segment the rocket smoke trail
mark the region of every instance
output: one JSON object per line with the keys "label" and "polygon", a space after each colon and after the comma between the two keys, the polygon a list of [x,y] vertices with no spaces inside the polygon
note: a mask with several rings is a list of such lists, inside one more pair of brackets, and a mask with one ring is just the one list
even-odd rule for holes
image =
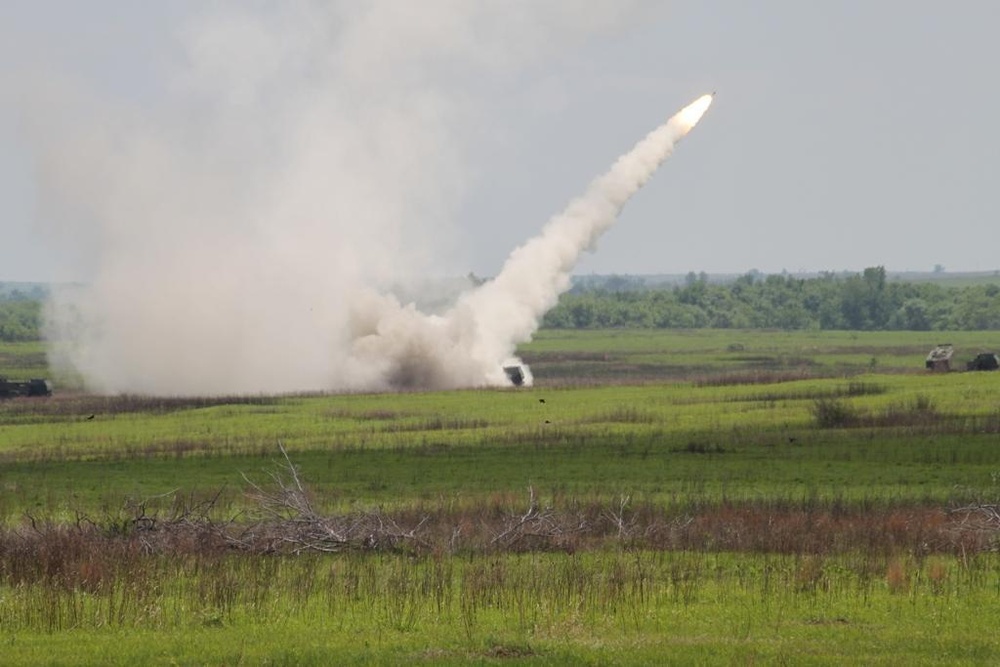
{"label": "rocket smoke trail", "polygon": [[197,395],[505,386],[517,344],[528,340],[567,286],[577,260],[615,220],[618,212],[705,112],[712,98],[705,95],[651,133],[509,258],[495,279],[465,292],[429,314],[393,293],[402,284],[419,299],[429,296],[411,281],[452,249],[454,213],[465,189],[464,140],[490,113],[469,100],[466,82],[503,78],[577,40],[626,20],[639,0],[590,0],[586,14],[572,0],[427,1],[414,3],[327,1],[261,5],[226,1],[188,23],[177,44],[182,55],[148,103],[111,97],[55,78],[24,77],[25,126],[37,153],[39,212],[64,252],[82,270],[81,281],[56,292],[45,310],[50,363],[58,375],[79,376],[90,392]]}
{"label": "rocket smoke trail", "polygon": [[[619,212],[706,111],[713,97],[705,94],[650,133],[529,241],[512,252],[496,278],[459,296],[442,315],[429,315],[385,292],[371,267],[381,270],[404,257],[388,247],[408,193],[427,193],[426,182],[414,183],[395,200],[362,188],[328,191],[327,168],[341,166],[340,179],[349,184],[362,166],[380,184],[386,170],[412,153],[425,156],[424,166],[441,153],[436,142],[402,143],[415,133],[395,134],[400,151],[360,164],[354,152],[343,152],[334,133],[327,144],[310,123],[299,129],[305,141],[275,178],[262,178],[250,214],[231,192],[247,174],[224,169],[198,170],[204,159],[154,135],[141,135],[132,154],[87,145],[81,154],[61,149],[54,154],[54,187],[97,222],[92,234],[102,247],[100,270],[88,284],[55,296],[47,311],[52,366],[79,373],[89,390],[105,393],[129,392],[164,395],[448,388],[511,385],[504,366],[520,365],[530,385],[531,372],[513,357],[517,344],[529,340],[545,314],[569,286],[571,272],[580,256],[614,223]],[[388,125],[365,125],[360,114],[349,126],[377,138],[410,122],[425,131],[428,123],[410,116],[390,116]],[[78,164],[103,167],[81,171]],[[229,143],[217,155],[229,156]]]}
{"label": "rocket smoke trail", "polygon": [[207,395],[504,386],[517,344],[528,340],[567,286],[577,260],[615,220],[621,208],[704,113],[712,98],[703,96],[650,134],[508,259],[495,279],[456,296],[413,278],[451,270],[460,247],[456,216],[474,178],[466,151],[500,113],[492,102],[513,78],[594,37],[641,19],[647,0],[590,0],[585,13],[574,0],[426,0],[419,2],[316,0],[292,3],[248,3],[224,0],[180,18],[161,67],[151,67],[145,94],[82,80],[40,51],[38,71],[27,69],[9,97],[24,116],[24,139],[34,151],[39,221],[60,251],[68,283],[55,290],[44,314],[49,361],[57,377],[79,377],[89,392],[164,395]]}
{"label": "rocket smoke trail", "polygon": [[592,248],[600,235],[613,225],[623,206],[649,179],[683,137],[697,124],[712,102],[714,95],[704,95],[684,108],[618,159],[607,173],[593,181],[585,193],[547,223],[541,233],[512,252],[498,275],[491,281],[464,295],[453,309],[441,318],[424,318],[420,327],[418,313],[395,310],[373,333],[355,342],[355,353],[368,358],[367,363],[386,362],[390,384],[435,387],[491,385],[498,386],[511,383],[502,366],[521,363],[512,356],[517,344],[527,341],[538,328],[543,315],[557,303],[558,296],[569,288],[571,272],[583,251]]}

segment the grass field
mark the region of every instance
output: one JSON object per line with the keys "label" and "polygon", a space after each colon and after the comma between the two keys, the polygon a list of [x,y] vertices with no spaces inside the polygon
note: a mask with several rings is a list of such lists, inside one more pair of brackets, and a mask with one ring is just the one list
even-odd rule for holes
{"label": "grass field", "polygon": [[[531,664],[992,664],[1000,655],[1000,639],[988,629],[1000,603],[1000,373],[925,373],[922,359],[938,338],[914,333],[544,331],[521,351],[537,377],[535,388],[422,393],[181,398],[89,395],[71,380],[50,398],[0,401],[0,637],[5,663],[104,664],[526,663]],[[25,344],[0,347],[0,376],[46,376],[42,350]],[[993,347],[994,335],[981,332],[949,335],[960,360]]]}

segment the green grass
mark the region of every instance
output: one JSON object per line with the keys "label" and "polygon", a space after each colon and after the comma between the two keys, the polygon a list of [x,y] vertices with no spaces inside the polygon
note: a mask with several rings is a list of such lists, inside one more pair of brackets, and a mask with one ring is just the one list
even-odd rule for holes
{"label": "green grass", "polygon": [[812,376],[823,375],[841,376],[874,371],[897,373],[922,371],[927,353],[939,342],[950,342],[955,345],[957,363],[961,365],[981,351],[995,351],[1000,345],[996,332],[881,332],[726,330],[542,330],[520,350],[542,383],[569,382],[660,380],[667,379],[696,379],[705,375],[745,372],[796,373]]}
{"label": "green grass", "polygon": [[[530,483],[545,494],[579,494],[609,497],[626,493],[654,500],[822,496],[855,499],[948,500],[960,495],[995,497],[1000,451],[995,445],[1000,422],[992,373],[927,373],[737,385],[651,385],[283,398],[267,403],[184,407],[184,401],[151,410],[141,401],[138,410],[126,399],[51,398],[46,401],[10,401],[0,404],[0,515],[11,521],[26,511],[87,511],[112,506],[123,497],[153,496],[175,490],[203,495],[223,488],[234,503],[245,485],[241,474],[260,475],[278,458],[281,442],[330,509],[358,503],[402,505],[458,496],[472,503],[498,493],[522,492]],[[816,405],[824,399],[849,408],[860,420],[846,428],[817,425]]]}
{"label": "green grass", "polygon": [[0,376],[4,376],[14,380],[24,380],[36,377],[46,377],[49,372],[45,350],[45,344],[41,342],[32,342],[16,343],[0,342]]}
{"label": "green grass", "polygon": [[983,612],[996,606],[1000,593],[996,555],[965,563],[953,558],[872,560],[853,557],[828,558],[648,552],[601,552],[587,555],[526,554],[486,560],[448,557],[427,559],[380,555],[288,559],[232,558],[201,565],[146,559],[136,571],[83,590],[55,590],[27,585],[8,593],[2,608],[5,664],[83,664],[271,663],[284,664],[451,664],[519,660],[543,664],[602,664],[742,662],[813,664],[971,664],[989,662],[1000,648],[997,634],[983,631]]}
{"label": "green grass", "polygon": [[[1000,405],[996,373],[927,373],[922,362],[937,333],[543,332],[522,351],[538,379],[533,389],[321,396],[184,398],[104,397],[58,387],[53,398],[0,401],[0,650],[5,664],[402,664],[532,663],[537,664],[987,664],[1000,649],[983,622],[1000,601],[1000,525],[988,513],[1000,503]],[[249,525],[261,514],[247,479],[273,489],[283,446],[296,466],[315,507],[327,516],[364,517],[424,528],[425,541],[380,548],[351,544],[336,554],[260,553],[204,540]],[[39,347],[0,347],[0,373],[13,377],[46,375]],[[991,333],[948,335],[957,350],[991,349]],[[214,524],[186,533],[184,508],[202,503]],[[533,498],[542,518],[509,540],[496,541],[527,512]]]}

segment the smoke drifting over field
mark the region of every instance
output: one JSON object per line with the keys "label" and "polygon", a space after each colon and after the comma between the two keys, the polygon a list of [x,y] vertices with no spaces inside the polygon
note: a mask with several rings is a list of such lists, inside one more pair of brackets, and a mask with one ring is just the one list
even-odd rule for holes
{"label": "smoke drifting over field", "polygon": [[53,361],[78,370],[91,390],[172,395],[508,385],[503,367],[568,285],[571,268],[694,123],[712,99],[705,96],[652,133],[532,239],[513,252],[495,279],[460,295],[451,307],[429,315],[393,296],[391,288],[422,274],[452,233],[451,222],[463,188],[462,130],[476,119],[468,88],[455,82],[512,71],[561,41],[577,39],[621,17],[627,4],[616,0],[589,4],[586,13],[570,2],[440,0],[420,3],[291,3],[261,14],[236,6],[205,17],[183,34],[182,55],[188,65],[169,74],[165,98],[143,109],[65,92],[35,99],[45,213],[61,224],[60,235],[78,246],[93,275],[85,286],[59,294],[50,305],[48,319]]}

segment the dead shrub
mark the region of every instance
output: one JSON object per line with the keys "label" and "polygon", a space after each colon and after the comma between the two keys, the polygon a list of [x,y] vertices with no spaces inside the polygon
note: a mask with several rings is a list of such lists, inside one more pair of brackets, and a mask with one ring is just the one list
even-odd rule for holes
{"label": "dead shrub", "polygon": [[899,558],[893,558],[888,565],[886,573],[886,581],[890,592],[894,594],[904,594],[909,592],[911,583],[911,575],[908,567],[905,561]]}

